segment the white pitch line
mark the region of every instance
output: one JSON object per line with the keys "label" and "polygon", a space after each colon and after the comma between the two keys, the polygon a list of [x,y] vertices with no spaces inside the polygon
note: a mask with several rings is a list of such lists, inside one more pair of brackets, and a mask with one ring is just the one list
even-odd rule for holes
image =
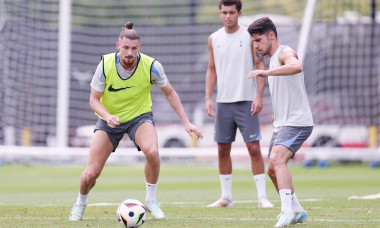
{"label": "white pitch line", "polygon": [[[203,204],[205,205],[209,202],[160,202],[161,205],[201,205]],[[95,203],[91,204],[88,204],[88,206],[109,206],[118,205],[118,203]],[[243,201],[234,201],[235,204],[243,204],[258,203],[258,201],[256,200],[245,200]],[[319,201],[324,201],[321,199],[301,199],[300,201],[310,202]],[[273,202],[278,202],[281,200],[270,200]]]}
{"label": "white pitch line", "polygon": [[87,206],[115,206],[116,204],[116,206],[120,204],[118,203],[96,203],[92,204],[88,204]]}
{"label": "white pitch line", "polygon": [[[271,219],[265,218],[214,218],[201,218],[197,217],[199,218],[166,218],[164,219],[173,220],[234,220],[253,221],[277,221],[277,219],[275,218]],[[364,220],[363,219],[357,220],[344,220],[336,219],[338,220],[332,219],[309,219],[308,217],[308,221],[327,222],[380,222],[380,219]]]}
{"label": "white pitch line", "polygon": [[[204,220],[225,221],[235,221],[233,220],[240,221],[277,221],[277,219],[273,218],[272,219],[266,218],[212,218],[198,218],[200,217],[194,218],[174,218],[166,217],[165,220]],[[331,219],[308,219],[308,221],[313,222],[341,222],[348,223],[346,222],[357,223],[363,223],[380,222],[380,219],[365,220],[361,219],[360,220],[356,220],[350,219],[352,220]],[[60,220],[64,218],[59,217],[49,217],[51,218],[41,217],[0,217],[0,221],[3,220],[39,220],[43,219],[46,220]],[[100,217],[92,218],[88,218],[88,217],[84,219],[87,220],[115,220],[112,218],[98,218]],[[149,218],[146,220],[153,220],[153,218]]]}
{"label": "white pitch line", "polygon": [[329,219],[308,219],[308,221],[326,222],[380,222],[380,219],[364,220],[363,219],[357,220],[341,220],[337,219],[339,220]]}
{"label": "white pitch line", "polygon": [[[246,200],[242,201],[234,201],[234,203],[242,203],[240,204],[249,203],[258,203],[258,200]],[[302,201],[307,202],[324,201],[321,199],[316,199],[310,198],[312,199],[297,199],[302,202]],[[271,198],[271,201],[276,202],[280,202],[280,200],[272,200]]]}
{"label": "white pitch line", "polygon": [[[54,204],[54,203],[35,205],[32,204],[18,203],[9,204],[5,203],[0,203],[0,206],[36,206],[40,207],[59,206],[71,206],[71,204]],[[165,205],[205,205],[209,203],[210,202],[160,202],[160,204]],[[120,204],[118,203],[112,203],[103,202],[99,203],[95,203],[89,204],[86,206],[112,206]],[[256,200],[243,200],[241,201],[234,201],[235,204],[245,204],[258,203],[258,201]],[[321,199],[314,199],[310,198],[312,199],[299,199],[299,201],[309,202],[320,201],[324,201]],[[280,200],[270,200],[273,202],[280,202]]]}

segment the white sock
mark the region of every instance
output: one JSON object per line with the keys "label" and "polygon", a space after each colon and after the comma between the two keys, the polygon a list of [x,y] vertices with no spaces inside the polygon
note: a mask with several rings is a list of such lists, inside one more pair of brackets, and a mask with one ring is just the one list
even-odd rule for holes
{"label": "white sock", "polygon": [[303,207],[300,204],[294,192],[292,195],[292,208],[295,213],[299,213],[304,211]]}
{"label": "white sock", "polygon": [[258,200],[265,199],[267,199],[266,190],[266,179],[265,174],[263,174],[253,175],[256,185],[258,197]]}
{"label": "white sock", "polygon": [[88,203],[88,197],[89,193],[85,195],[80,194],[80,193],[79,191],[77,200],[76,204],[87,205]]}
{"label": "white sock", "polygon": [[145,202],[150,202],[148,201],[156,200],[156,194],[157,184],[151,184],[147,182],[146,183],[146,197]]}
{"label": "white sock", "polygon": [[281,200],[281,211],[285,213],[293,212],[292,207],[292,197],[291,190],[289,189],[281,189],[280,188],[279,193]]}
{"label": "white sock", "polygon": [[232,174],[228,174],[226,175],[220,175],[221,188],[222,194],[222,198],[224,198],[232,201],[232,192],[231,188],[232,182]]}

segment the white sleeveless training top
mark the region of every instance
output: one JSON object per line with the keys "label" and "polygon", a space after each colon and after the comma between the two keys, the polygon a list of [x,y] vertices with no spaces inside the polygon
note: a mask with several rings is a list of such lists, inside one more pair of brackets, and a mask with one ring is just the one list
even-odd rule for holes
{"label": "white sleeveless training top", "polygon": [[248,73],[254,69],[254,66],[251,48],[250,36],[246,27],[241,26],[235,33],[230,34],[226,33],[224,27],[220,28],[211,35],[212,39],[212,44],[213,54],[217,79],[217,94],[216,101],[220,103],[229,103],[241,101],[251,101],[255,98],[257,89],[256,79],[248,79]]}
{"label": "white sleeveless training top", "polygon": [[[314,125],[311,111],[305,88],[303,71],[294,75],[278,76],[268,76],[269,89],[271,94],[274,117],[274,121],[273,125],[275,129],[284,126],[312,126]],[[289,46],[281,45],[276,51],[270,59],[270,69],[276,68],[281,66],[278,59],[280,52],[288,48]]]}

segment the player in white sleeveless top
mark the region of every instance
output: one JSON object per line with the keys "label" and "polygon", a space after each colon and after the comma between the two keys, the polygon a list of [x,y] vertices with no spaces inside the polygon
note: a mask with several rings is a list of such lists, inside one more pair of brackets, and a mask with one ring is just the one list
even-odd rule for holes
{"label": "player in white sleeveless top", "polygon": [[[217,80],[217,91],[216,102],[221,103],[230,103],[240,101],[251,101],[256,97],[257,85],[256,80],[247,80],[246,76],[250,71],[254,69],[251,47],[250,37],[247,31],[247,27],[239,26],[238,30],[233,33],[227,33],[225,28],[223,27],[211,34],[213,55]],[[244,77],[240,77],[240,75],[244,75]]]}
{"label": "player in white sleeveless top", "polygon": [[[265,172],[263,159],[261,153],[259,142],[261,138],[258,114],[261,110],[263,93],[265,85],[265,80],[261,78],[254,80],[248,80],[247,74],[254,69],[254,61],[257,68],[265,69],[265,65],[262,58],[259,59],[254,53],[247,28],[238,25],[238,18],[241,14],[241,9],[242,5],[240,0],[222,0],[219,2],[220,16],[223,22],[224,26],[211,34],[208,40],[209,60],[208,69],[206,75],[206,91],[205,98],[206,110],[209,116],[216,118],[215,127],[215,140],[218,145],[218,154],[219,170],[222,194],[220,199],[207,207],[231,207],[233,204],[231,187],[232,179],[231,145],[235,139],[237,127],[242,134],[250,156],[252,166],[253,178],[256,184],[259,207],[265,208],[274,206],[267,200],[265,181]],[[215,113],[212,95],[216,84],[217,86],[217,95],[216,100],[217,104],[216,113]]]}
{"label": "player in white sleeveless top", "polygon": [[[313,126],[313,119],[304,84],[304,76],[302,71],[287,77],[278,77],[279,75],[272,77],[268,77],[269,89],[271,94],[273,107],[274,119],[273,125],[277,132],[281,126]],[[286,45],[280,45],[275,52],[270,58],[270,64],[269,69],[274,69],[282,66],[279,60],[280,53],[284,54],[287,52],[294,53],[296,52]]]}
{"label": "player in white sleeveless top", "polygon": [[307,214],[300,204],[294,192],[294,188],[291,175],[287,166],[289,159],[294,157],[294,155],[311,133],[313,128],[313,119],[304,84],[303,68],[302,64],[299,60],[295,51],[288,47],[280,44],[277,38],[277,31],[275,26],[269,18],[265,17],[253,22],[248,28],[254,47],[262,55],[270,55],[270,63],[269,70],[254,70],[249,73],[248,78],[262,77],[260,78],[268,77],[269,88],[271,93],[274,117],[273,125],[274,130],[269,149],[269,160],[268,173],[281,198],[281,212],[275,227],[281,227],[288,226],[295,223],[301,223],[307,220]]}

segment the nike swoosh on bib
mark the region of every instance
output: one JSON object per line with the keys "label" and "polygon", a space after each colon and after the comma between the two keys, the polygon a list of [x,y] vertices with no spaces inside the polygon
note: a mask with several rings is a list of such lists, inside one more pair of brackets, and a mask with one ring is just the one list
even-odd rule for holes
{"label": "nike swoosh on bib", "polygon": [[119,88],[113,88],[111,84],[108,88],[108,91],[111,92],[115,92],[126,89],[131,88],[134,86],[129,87]]}

